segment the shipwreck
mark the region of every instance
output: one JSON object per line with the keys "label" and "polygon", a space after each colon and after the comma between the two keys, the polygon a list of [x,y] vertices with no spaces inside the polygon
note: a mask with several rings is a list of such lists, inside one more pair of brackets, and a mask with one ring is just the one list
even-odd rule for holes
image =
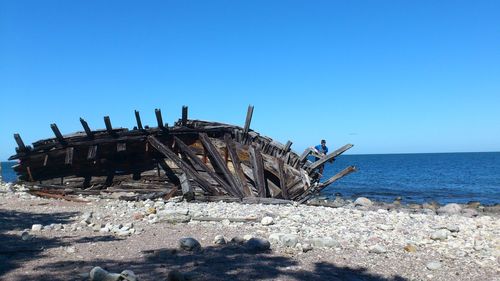
{"label": "shipwreck", "polygon": [[[19,161],[14,168],[20,181],[27,185],[31,193],[41,196],[69,199],[81,194],[120,194],[120,198],[134,200],[172,197],[182,195],[188,200],[211,201],[236,201],[248,203],[261,203],[306,202],[327,186],[356,170],[354,166],[350,166],[328,179],[320,181],[319,167],[330,162],[354,145],[347,144],[327,155],[318,155],[314,149],[306,149],[300,156],[291,149],[292,141],[283,144],[250,129],[254,106],[249,106],[243,127],[214,122],[188,119],[188,107],[182,106],[182,117],[171,126],[164,123],[160,108],[155,110],[157,127],[143,126],[139,112],[135,111],[137,125],[132,129],[113,127],[109,116],[104,117],[105,129],[92,130],[86,120],[79,118],[84,131],[63,135],[56,124],[50,124],[55,137],[34,142],[31,146],[25,145],[19,134],[13,134],[17,144],[16,153],[8,159]],[[307,160],[309,155],[316,156],[316,161]]]}

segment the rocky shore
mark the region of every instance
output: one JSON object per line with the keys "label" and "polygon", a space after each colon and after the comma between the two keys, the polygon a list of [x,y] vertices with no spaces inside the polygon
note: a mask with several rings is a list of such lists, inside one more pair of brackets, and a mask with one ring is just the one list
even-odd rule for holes
{"label": "rocky shore", "polygon": [[81,197],[81,203],[34,197],[23,191],[23,187],[1,184],[0,189],[0,239],[0,272],[1,280],[89,280],[91,271],[97,266],[112,272],[132,271],[139,280],[304,280],[320,278],[324,280],[500,280],[500,222],[497,209],[474,203],[467,205],[450,204],[443,206],[428,204],[411,206],[375,203],[366,198],[359,198],[353,202],[336,200],[338,206],[274,205],[223,203],[189,203],[179,199],[131,202],[95,197]]}

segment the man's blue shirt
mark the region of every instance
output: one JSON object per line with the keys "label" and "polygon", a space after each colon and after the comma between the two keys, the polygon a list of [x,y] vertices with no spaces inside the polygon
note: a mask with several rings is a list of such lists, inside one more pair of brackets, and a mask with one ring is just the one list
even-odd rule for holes
{"label": "man's blue shirt", "polygon": [[321,144],[316,146],[315,145],[315,149],[319,151],[319,152],[323,152],[325,154],[329,153],[328,152],[328,147],[325,146],[323,150],[323,148]]}

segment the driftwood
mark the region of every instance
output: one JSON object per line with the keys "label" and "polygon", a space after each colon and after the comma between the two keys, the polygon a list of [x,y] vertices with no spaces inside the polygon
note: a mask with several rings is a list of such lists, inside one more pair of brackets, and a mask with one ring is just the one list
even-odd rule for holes
{"label": "driftwood", "polygon": [[[138,111],[134,112],[137,125],[131,130],[113,127],[109,116],[104,117],[105,129],[93,130],[84,119],[80,118],[83,131],[64,136],[56,124],[50,124],[54,138],[40,140],[29,146],[25,145],[19,134],[13,134],[17,144],[16,153],[10,159],[18,159],[19,163],[14,168],[20,180],[31,186],[31,193],[41,196],[71,200],[77,200],[67,194],[97,194],[134,191],[135,195],[122,195],[122,199],[135,200],[162,198],[166,199],[179,195],[199,201],[219,201],[268,204],[290,204],[294,202],[305,202],[326,187],[355,170],[352,166],[321,183],[318,171],[321,166],[333,161],[353,145],[348,144],[325,156],[320,155],[313,149],[308,149],[300,156],[291,149],[292,141],[282,144],[250,129],[254,107],[249,106],[243,127],[219,123],[188,119],[188,108],[183,106],[181,118],[171,126],[164,123],[161,110],[155,109],[156,127],[144,126]],[[308,154],[320,158],[316,162],[307,161]]]}

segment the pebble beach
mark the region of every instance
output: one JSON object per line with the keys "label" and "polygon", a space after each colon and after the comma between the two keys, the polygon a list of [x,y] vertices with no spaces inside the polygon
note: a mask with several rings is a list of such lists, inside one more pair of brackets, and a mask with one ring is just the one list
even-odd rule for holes
{"label": "pebble beach", "polygon": [[22,185],[0,184],[0,239],[0,280],[91,280],[91,270],[97,266],[109,272],[132,271],[134,278],[117,280],[223,280],[386,280],[500,280],[500,222],[497,209],[476,204],[463,205],[451,204],[440,206],[429,204],[409,206],[382,205],[363,197],[332,206],[239,204],[218,202],[204,203],[186,202],[179,198],[151,200],[132,202],[94,196],[80,197],[79,202],[41,198],[28,194]]}

